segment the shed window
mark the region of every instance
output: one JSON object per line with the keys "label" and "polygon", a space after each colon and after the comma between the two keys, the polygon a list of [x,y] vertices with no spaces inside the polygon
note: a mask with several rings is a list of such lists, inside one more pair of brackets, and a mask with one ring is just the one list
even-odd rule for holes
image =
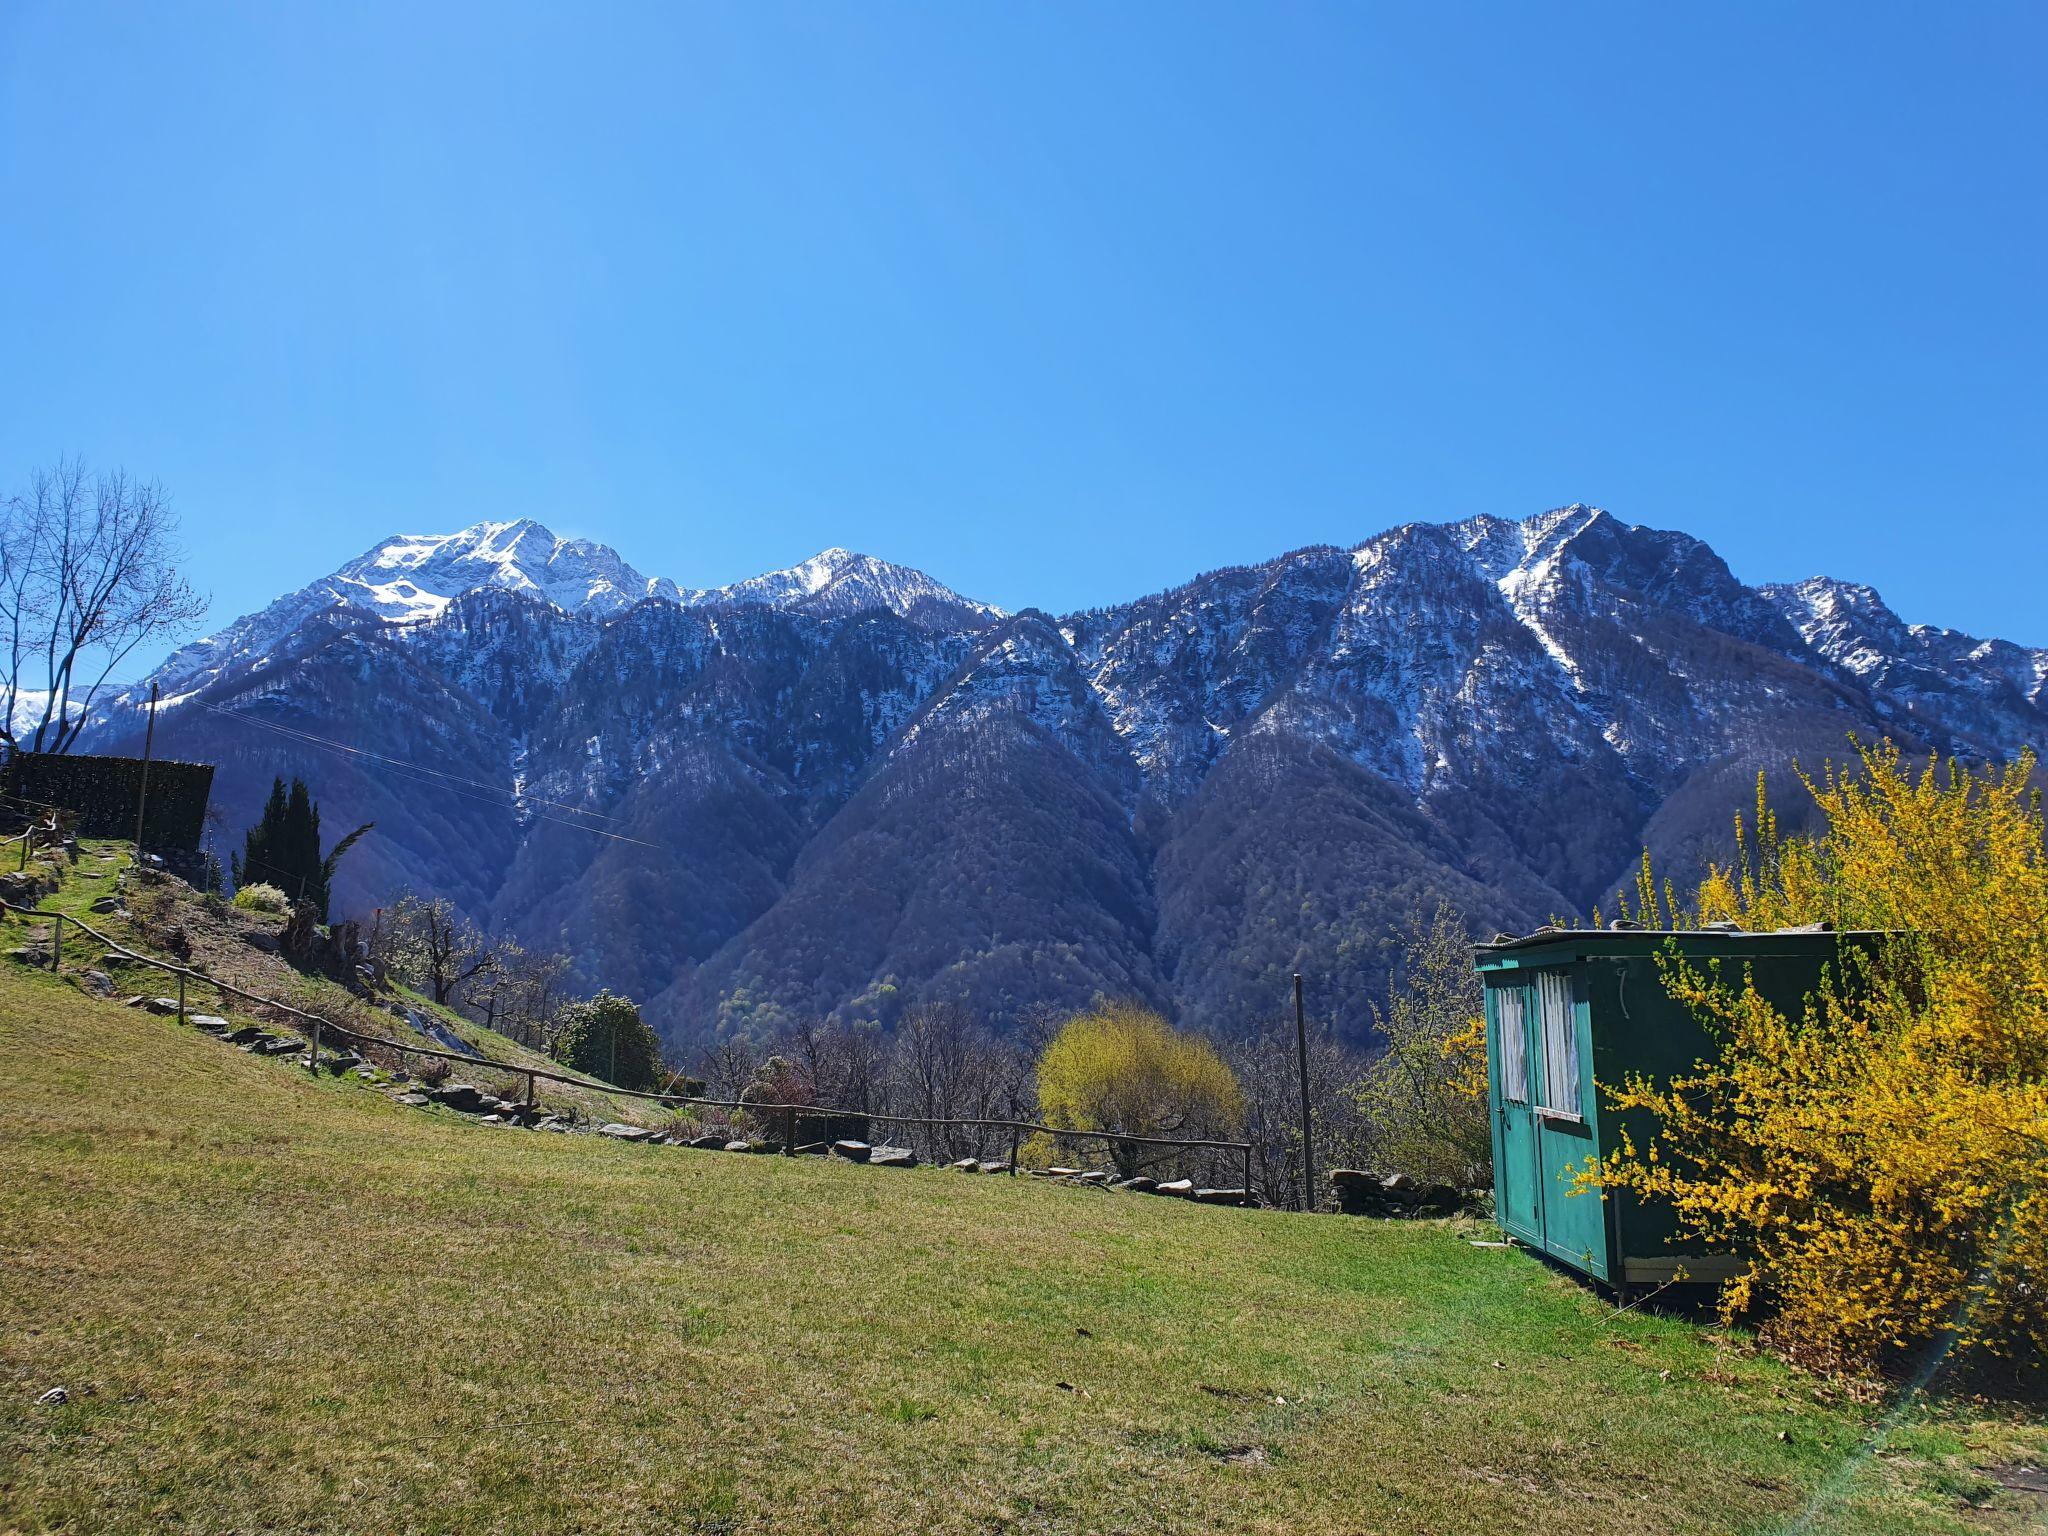
{"label": "shed window", "polygon": [[1528,1068],[1524,992],[1520,987],[1503,987],[1495,991],[1500,1051],[1501,1088],[1503,1100],[1516,1103],[1528,1103]]}
{"label": "shed window", "polygon": [[1581,1112],[1581,1081],[1578,1034],[1574,1013],[1570,977],[1564,972],[1538,972],[1536,986],[1542,1056],[1540,1107],[1553,1112],[1578,1116]]}

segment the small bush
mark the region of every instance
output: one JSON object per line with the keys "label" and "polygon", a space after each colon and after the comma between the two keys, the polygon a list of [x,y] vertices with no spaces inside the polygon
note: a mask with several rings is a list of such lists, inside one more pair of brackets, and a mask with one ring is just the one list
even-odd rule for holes
{"label": "small bush", "polygon": [[232,899],[232,905],[238,910],[275,915],[284,915],[289,912],[290,902],[284,892],[274,885],[259,882],[238,888]]}

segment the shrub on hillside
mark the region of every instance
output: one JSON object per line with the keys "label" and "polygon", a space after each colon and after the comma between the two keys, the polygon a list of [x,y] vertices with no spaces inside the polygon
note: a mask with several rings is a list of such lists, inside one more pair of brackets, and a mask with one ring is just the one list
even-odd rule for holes
{"label": "shrub on hillside", "polygon": [[[1046,1124],[1062,1129],[1112,1131],[1133,1135],[1181,1138],[1221,1138],[1234,1134],[1242,1118],[1243,1098],[1232,1071],[1207,1038],[1175,1031],[1161,1015],[1132,1002],[1100,1005],[1068,1021],[1043,1051],[1037,1070],[1040,1114]],[[1167,1150],[1112,1141],[1109,1154],[1123,1176],[1133,1175]]]}
{"label": "shrub on hillside", "polygon": [[238,910],[273,915],[285,915],[290,909],[289,899],[281,889],[269,883],[259,882],[239,887],[232,898],[232,905]]}
{"label": "shrub on hillside", "polygon": [[1750,1261],[1723,1298],[1726,1312],[1756,1314],[1768,1339],[1813,1365],[1862,1367],[1918,1346],[1951,1344],[2037,1362],[2048,1354],[2048,960],[2048,865],[2039,800],[2029,791],[2030,757],[2005,770],[1909,772],[1891,746],[1861,749],[1856,769],[1805,781],[1824,819],[1813,836],[1784,838],[1760,790],[1755,824],[1737,823],[1738,862],[1712,871],[1687,911],[1645,871],[1633,914],[1676,925],[1725,919],[1756,930],[1815,922],[1888,934],[1868,956],[1852,946],[1796,1018],[1769,1005],[1744,976],[1666,964],[1667,985],[1714,1027],[1720,1054],[1668,1083],[1634,1078],[1609,1096],[1618,1107],[1650,1110],[1660,1126],[1651,1146],[1625,1145],[1597,1174],[1605,1183],[1671,1202],[1688,1231]]}
{"label": "shrub on hillside", "polygon": [[652,1089],[663,1074],[659,1040],[652,1028],[643,1021],[635,1002],[602,990],[594,996],[563,1009],[563,1023],[549,1047],[554,1057],[571,1069],[629,1089]]}

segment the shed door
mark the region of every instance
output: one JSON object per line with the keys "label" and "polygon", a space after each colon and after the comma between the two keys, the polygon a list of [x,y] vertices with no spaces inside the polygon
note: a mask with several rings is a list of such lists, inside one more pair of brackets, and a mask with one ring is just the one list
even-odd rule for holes
{"label": "shed door", "polygon": [[1534,1012],[1529,988],[1517,980],[1489,986],[1486,993],[1495,1115],[1494,1136],[1497,1217],[1502,1227],[1531,1245],[1543,1246],[1542,1184],[1534,1114],[1531,1108]]}
{"label": "shed door", "polygon": [[1533,1060],[1535,1143],[1541,1182],[1540,1201],[1543,1245],[1549,1253],[1602,1279],[1608,1279],[1606,1215],[1598,1189],[1579,1189],[1578,1177],[1594,1154],[1591,1085],[1583,1064],[1591,1058],[1587,1015],[1572,973],[1564,969],[1532,972],[1529,992],[1530,1032],[1535,1045]]}

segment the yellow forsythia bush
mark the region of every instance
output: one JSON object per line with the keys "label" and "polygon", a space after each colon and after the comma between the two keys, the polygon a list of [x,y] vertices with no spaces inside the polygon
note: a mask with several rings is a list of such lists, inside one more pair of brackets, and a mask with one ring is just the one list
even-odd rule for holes
{"label": "yellow forsythia bush", "polygon": [[1910,769],[1891,745],[1859,748],[1860,764],[1804,782],[1826,817],[1812,837],[1782,837],[1759,787],[1754,824],[1737,819],[1738,861],[1710,873],[1687,912],[1668,896],[1663,914],[1646,867],[1639,903],[1649,919],[1699,924],[1727,918],[1750,930],[1813,923],[1895,934],[1866,955],[1850,949],[1797,1019],[1774,1009],[1740,977],[1666,963],[1666,984],[1716,1029],[1721,1054],[1670,1083],[1633,1079],[1610,1095],[1617,1107],[1650,1110],[1660,1129],[1649,1147],[1627,1144],[1598,1171],[1601,1182],[1670,1201],[1691,1233],[1749,1258],[1746,1273],[1723,1294],[1724,1312],[1756,1318],[1767,1341],[1815,1367],[1867,1367],[1916,1348],[1949,1344],[2037,1365],[2048,1355],[2048,864],[2030,757],[2002,770]]}

